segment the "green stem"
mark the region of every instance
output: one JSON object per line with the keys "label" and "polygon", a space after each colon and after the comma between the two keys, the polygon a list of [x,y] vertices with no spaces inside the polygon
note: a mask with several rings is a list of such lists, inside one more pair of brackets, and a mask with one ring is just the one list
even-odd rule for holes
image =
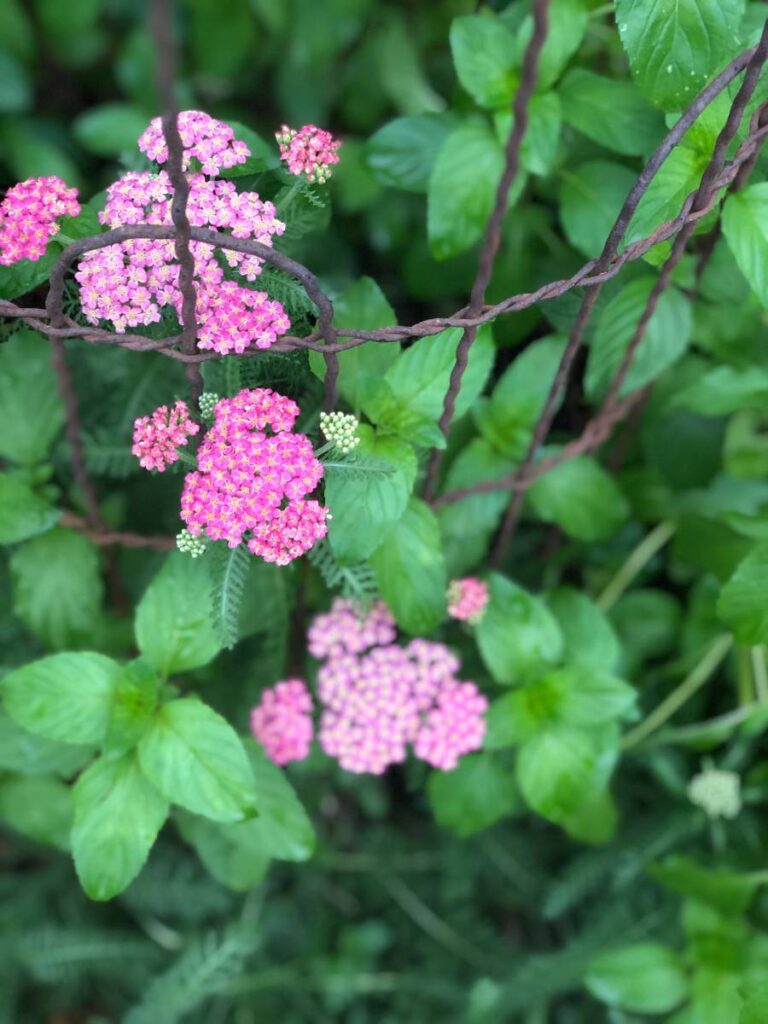
{"label": "green stem", "polygon": [[668,541],[675,532],[676,525],[670,521],[663,521],[640,542],[623,563],[598,598],[596,603],[603,612],[611,608],[647,564]]}
{"label": "green stem", "polygon": [[276,205],[276,213],[278,216],[289,207],[293,199],[300,190],[302,186],[303,182],[300,177],[296,177],[296,179],[285,194]]}
{"label": "green stem", "polygon": [[756,697],[761,704],[768,702],[768,671],[766,670],[765,649],[764,645],[760,645],[751,647],[750,652],[751,665]]}
{"label": "green stem", "polygon": [[179,460],[197,469],[197,461],[195,457],[186,452],[182,450],[177,448],[176,450],[179,457]]}
{"label": "green stem", "polygon": [[729,635],[721,635],[714,642],[701,660],[673,692],[666,697],[645,719],[623,737],[620,747],[625,751],[635,747],[662,725],[684,705],[704,684],[721,663],[733,645],[733,638]]}

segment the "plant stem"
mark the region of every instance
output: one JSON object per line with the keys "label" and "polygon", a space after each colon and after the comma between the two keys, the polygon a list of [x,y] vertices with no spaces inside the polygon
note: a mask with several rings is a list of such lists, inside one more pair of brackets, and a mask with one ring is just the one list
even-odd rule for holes
{"label": "plant stem", "polygon": [[765,648],[763,645],[753,646],[750,650],[750,657],[756,697],[761,704],[768,702],[768,672],[766,668],[765,653]]}
{"label": "plant stem", "polygon": [[732,635],[721,635],[713,643],[700,661],[673,692],[666,697],[641,723],[625,735],[621,742],[621,748],[625,751],[635,747],[662,725],[692,697],[704,684],[721,663],[733,645]]}
{"label": "plant stem", "polygon": [[276,214],[280,215],[283,211],[287,209],[294,198],[301,188],[302,184],[302,179],[297,176],[295,180],[290,186],[285,194],[276,205]]}
{"label": "plant stem", "polygon": [[675,532],[676,525],[670,521],[663,521],[640,542],[621,566],[597,599],[597,606],[604,612],[611,608],[641,571],[661,548],[665,545]]}

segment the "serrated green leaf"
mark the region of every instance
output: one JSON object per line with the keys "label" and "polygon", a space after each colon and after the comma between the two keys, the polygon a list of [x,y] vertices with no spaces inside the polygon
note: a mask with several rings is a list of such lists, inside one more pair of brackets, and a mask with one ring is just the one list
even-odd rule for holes
{"label": "serrated green leaf", "polygon": [[20,478],[9,473],[0,473],[0,544],[13,544],[49,530],[59,518],[61,513],[46,501],[33,492]]}
{"label": "serrated green leaf", "polygon": [[41,776],[55,774],[63,778],[68,778],[81,768],[93,754],[93,748],[89,746],[80,746],[49,740],[27,731],[5,713],[0,710],[0,768],[5,772],[12,772],[27,776]]}
{"label": "serrated green leaf", "polygon": [[241,821],[254,810],[256,799],[252,771],[239,737],[224,719],[201,701],[191,698],[184,698],[170,702],[160,709],[139,742],[138,755],[142,771],[159,792],[169,800],[195,813],[216,821],[229,822]]}
{"label": "serrated green leaf", "polygon": [[[589,17],[586,4],[581,0],[551,0],[548,13],[549,28],[538,62],[537,86],[540,91],[549,87],[558,79],[571,57],[579,47],[587,27]],[[533,19],[529,14],[523,21],[517,35],[517,47],[518,59],[521,63],[533,32]]]}
{"label": "serrated green leaf", "polygon": [[104,901],[112,898],[128,886],[142,868],[168,813],[169,804],[145,778],[134,756],[130,755],[118,760],[97,759],[77,781],[73,793],[75,819],[71,835],[72,852],[79,879],[87,895],[93,900]]}
{"label": "serrated green leaf", "polygon": [[561,198],[560,215],[564,230],[571,244],[592,259],[600,254],[622,206],[636,179],[635,173],[622,165],[603,160],[585,163],[573,171],[565,171]]}
{"label": "serrated green leaf", "polygon": [[64,422],[64,411],[51,362],[50,346],[37,332],[23,328],[15,333],[12,340],[0,347],[0,455],[22,465],[31,466],[45,459]]}
{"label": "serrated green leaf", "polygon": [[722,589],[717,606],[718,617],[732,629],[737,640],[744,644],[768,644],[768,542],[756,546],[740,564]]}
{"label": "serrated green leaf", "polygon": [[451,112],[419,114],[398,118],[386,124],[371,137],[365,148],[365,159],[374,176],[381,184],[417,193],[423,193],[427,191],[430,176],[437,154],[448,136],[460,123],[458,118]]}
{"label": "serrated green leaf", "polygon": [[722,228],[729,247],[741,271],[763,306],[768,306],[768,232],[766,226],[768,215],[768,182],[759,182],[739,191],[729,197],[723,209]]}
{"label": "serrated green leaf", "polygon": [[34,635],[50,648],[61,649],[76,647],[88,642],[98,628],[102,618],[103,584],[101,574],[101,561],[96,546],[81,533],[58,527],[26,542],[15,551],[10,559],[13,587],[14,612]]}
{"label": "serrated green leaf", "polygon": [[126,664],[116,686],[112,709],[103,748],[105,756],[112,758],[121,757],[134,748],[152,721],[157,703],[160,686],[160,680],[152,665],[143,657]]}
{"label": "serrated green leaf", "polygon": [[415,480],[417,467],[415,454],[411,446],[396,438],[378,436],[369,425],[361,425],[358,430],[360,443],[356,451],[365,456],[377,459],[393,469],[388,475],[372,474],[328,474],[325,483],[325,498],[333,517],[329,523],[329,541],[335,555],[340,562],[353,565],[366,559],[381,543],[382,534],[394,526],[403,515]]}
{"label": "serrated green leaf", "polygon": [[590,962],[585,979],[586,988],[601,1002],[633,1013],[650,1014],[668,1014],[685,1000],[688,994],[688,982],[682,961],[677,953],[662,944],[648,942],[628,946],[601,954]]}
{"label": "serrated green leaf", "polygon": [[402,518],[382,537],[380,546],[372,554],[370,561],[381,594],[402,630],[417,635],[427,633],[436,627],[445,616],[447,577],[438,523],[432,510],[420,500],[412,498]]}
{"label": "serrated green leaf", "polygon": [[438,824],[463,838],[482,830],[505,817],[519,813],[522,807],[513,767],[505,765],[500,758],[489,753],[479,753],[462,757],[454,770],[448,772],[432,771],[428,781],[428,793],[431,806]]}
{"label": "serrated green leaf", "polygon": [[482,14],[457,18],[452,22],[450,30],[450,44],[457,75],[463,87],[479,105],[492,108],[508,108],[520,75],[516,69],[515,39],[502,22],[493,15]]}
{"label": "serrated green leaf", "polygon": [[604,77],[583,68],[575,68],[567,73],[557,90],[562,103],[563,120],[589,138],[622,155],[635,156],[644,155],[653,149],[664,133],[664,122],[662,116],[648,104],[631,82]]}
{"label": "serrated green leaf", "polygon": [[[558,525],[570,536],[583,541],[593,541],[606,539],[614,535],[627,519],[629,505],[612,477],[592,457],[578,457],[566,461],[548,471],[529,488],[526,498],[541,520]],[[553,449],[545,449],[541,455],[555,454]]]}
{"label": "serrated green leaf", "polygon": [[72,801],[70,787],[55,777],[38,776],[31,778],[7,778],[0,781],[0,817],[18,832],[38,842],[52,845],[62,850],[69,849],[69,834],[72,822]]}
{"label": "serrated green leaf", "polygon": [[136,147],[138,138],[148,126],[148,120],[145,114],[135,106],[125,103],[115,102],[104,104],[88,109],[73,121],[72,130],[77,140],[88,152],[105,157],[115,157],[125,150],[131,150]]}
{"label": "serrated green leaf", "polygon": [[548,605],[558,621],[564,640],[563,660],[568,664],[611,672],[616,668],[620,655],[620,643],[612,625],[604,614],[588,596],[572,587],[560,587],[547,598]]}
{"label": "serrated green leaf", "polygon": [[213,627],[210,606],[211,581],[208,561],[204,558],[194,559],[180,552],[174,552],[166,560],[162,568],[149,585],[137,607],[135,623],[136,639],[140,651],[149,658],[161,674],[167,675],[200,667],[211,661],[219,651],[221,645]]}
{"label": "serrated green leaf", "polygon": [[664,110],[678,111],[684,108],[710,79],[739,48],[738,30],[744,11],[744,0],[676,0],[672,3],[660,0],[648,3],[643,0],[616,0],[616,15],[620,39],[629,59],[633,75],[640,90],[652,103]]}
{"label": "serrated green leaf", "polygon": [[72,744],[99,743],[105,735],[117,683],[122,672],[121,665],[98,653],[80,652],[55,654],[23,666],[7,675],[0,684],[6,710],[23,728],[46,738]]}
{"label": "serrated green leaf", "polygon": [[540,674],[559,660],[563,647],[563,638],[556,620],[542,600],[501,575],[495,574],[490,577],[490,601],[475,631],[478,647],[483,660],[496,681],[505,685],[521,683]]}

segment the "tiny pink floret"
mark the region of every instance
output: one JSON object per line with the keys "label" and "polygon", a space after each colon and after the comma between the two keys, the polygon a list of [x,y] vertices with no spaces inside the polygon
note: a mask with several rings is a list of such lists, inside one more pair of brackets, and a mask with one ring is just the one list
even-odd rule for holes
{"label": "tiny pink floret", "polygon": [[254,736],[261,744],[267,757],[275,763],[282,766],[290,762],[304,760],[309,754],[313,735],[312,708],[312,699],[303,681],[299,679],[289,679],[277,683],[274,687],[263,690],[260,702],[251,712],[251,729]]}
{"label": "tiny pink floret", "polygon": [[48,242],[59,230],[58,221],[65,216],[77,216],[81,209],[77,197],[77,189],[68,187],[58,176],[29,178],[11,187],[0,204],[0,265],[11,265],[23,259],[37,261],[44,255]]}
{"label": "tiny pink floret", "polygon": [[468,622],[473,625],[478,623],[483,616],[489,599],[488,584],[476,577],[467,577],[451,581],[448,592],[448,614],[455,619]]}
{"label": "tiny pink floret", "polygon": [[332,175],[331,167],[339,162],[338,150],[342,143],[333,137],[330,132],[310,124],[297,130],[284,125],[274,134],[279,145],[280,155],[292,174],[304,177],[311,182],[323,183]]}
{"label": "tiny pink floret", "polygon": [[141,466],[147,470],[155,469],[161,472],[179,459],[177,448],[186,446],[190,437],[198,433],[200,426],[190,418],[189,409],[184,401],[178,400],[171,409],[164,405],[155,410],[152,415],[138,418],[134,423],[132,454],[137,457]]}

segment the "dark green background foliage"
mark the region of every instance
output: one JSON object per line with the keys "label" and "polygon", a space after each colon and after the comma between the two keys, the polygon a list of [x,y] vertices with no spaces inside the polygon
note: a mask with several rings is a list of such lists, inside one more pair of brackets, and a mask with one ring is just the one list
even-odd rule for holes
{"label": "dark green background foliage", "polygon": [[[705,216],[658,307],[621,393],[654,385],[633,429],[542,477],[527,493],[521,524],[499,573],[489,574],[488,553],[509,496],[496,490],[431,510],[419,497],[460,331],[401,347],[366,345],[341,358],[341,406],[362,416],[358,471],[328,470],[325,497],[334,512],[329,537],[309,558],[284,570],[214,549],[200,561],[129,546],[116,550],[117,600],[103,552],[58,511],[81,512],[47,340],[12,319],[0,326],[0,574],[3,710],[0,714],[0,1024],[342,1022],[346,1024],[641,1024],[764,1024],[768,1019],[768,906],[766,869],[768,569],[768,186],[761,158],[748,185]],[[279,124],[317,123],[344,139],[340,162],[327,189],[299,193],[279,247],[313,269],[336,302],[336,325],[369,329],[451,314],[466,305],[497,184],[531,23],[528,1],[183,0],[175,15],[181,54],[178,102],[235,123],[255,154],[239,184],[273,198],[283,184],[271,138]],[[488,302],[570,275],[600,251],[618,210],[647,158],[688,102],[736,53],[757,40],[767,6],[742,0],[555,0]],[[285,676],[317,671],[303,651],[307,616],[328,607],[332,590],[386,597],[403,631],[448,642],[491,702],[486,748],[444,774],[412,761],[379,779],[344,774],[318,752],[283,775],[240,740],[261,690]],[[58,174],[94,203],[64,229],[72,238],[96,231],[100,195],[123,169],[146,169],[135,139],[159,109],[146,5],[136,0],[0,0],[0,174],[4,186],[33,175]],[[579,304],[572,292],[482,328],[474,347],[443,462],[439,493],[504,476],[524,458]],[[168,359],[74,341],[66,343],[81,407],[86,460],[110,528],[166,538],[177,533],[181,473],[144,474],[129,452],[133,419],[187,392],[182,368]],[[587,333],[587,346],[542,454],[549,457],[578,435],[610,385],[670,245],[664,242],[605,285]],[[626,239],[639,240],[676,215],[705,170],[738,81],[704,112],[663,166],[637,210]],[[297,352],[206,363],[206,387],[221,394],[268,385],[300,402],[300,428],[317,437],[323,361]],[[740,773],[743,807],[734,819],[710,818],[686,796],[689,780],[707,765]],[[445,621],[446,581],[472,571],[490,579],[491,606],[475,631]],[[39,306],[58,245],[40,263],[0,270],[0,296]],[[267,269],[257,283],[287,305],[297,334],[309,329],[314,310],[294,281]],[[721,213],[722,229],[700,281],[697,255]],[[204,777],[192,763],[195,748],[218,752]],[[768,94],[762,78],[747,114]]]}

